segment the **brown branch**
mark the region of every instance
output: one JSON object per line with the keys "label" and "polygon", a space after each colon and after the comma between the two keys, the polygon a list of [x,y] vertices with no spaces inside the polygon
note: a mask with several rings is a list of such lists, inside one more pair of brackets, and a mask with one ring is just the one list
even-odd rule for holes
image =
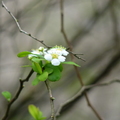
{"label": "brown branch", "polygon": [[19,96],[22,91],[22,90],[24,87],[24,82],[30,81],[29,80],[29,79],[33,73],[34,71],[32,69],[26,78],[22,80],[22,79],[19,80],[20,84],[19,88],[13,99],[9,102],[4,116],[2,119],[3,120],[7,120],[7,119],[9,115],[10,110],[13,103],[17,100]]}
{"label": "brown branch", "polygon": [[[63,4],[64,0],[60,0],[60,6],[61,20],[61,31],[66,42],[70,49],[71,52],[72,50],[72,48],[68,38],[64,29],[64,9]],[[92,109],[96,116],[99,120],[103,120],[102,119],[101,117],[92,105],[93,104],[91,104],[86,91],[84,93],[88,106]],[[84,87],[84,83],[83,82],[80,74],[79,71],[78,67],[74,66],[76,73],[81,85],[83,86],[81,87]],[[71,54],[71,58],[73,62],[74,60],[74,55]]]}
{"label": "brown branch", "polygon": [[52,47],[46,45],[43,41],[44,40],[40,40],[35,37],[29,33],[23,30],[20,25],[17,19],[16,18],[10,11],[4,3],[2,0],[2,7],[4,7],[7,12],[8,12],[15,22],[20,32],[26,35],[39,42],[45,46],[45,47],[50,48]]}
{"label": "brown branch", "polygon": [[79,99],[83,93],[87,90],[92,88],[97,87],[107,86],[114,83],[120,83],[120,80],[116,79],[117,80],[112,80],[108,82],[104,83],[95,84],[93,85],[83,86],[79,92],[71,98],[61,105],[58,110],[56,114],[56,118],[57,116],[58,118],[62,111],[63,113],[69,105],[70,107],[71,105],[71,103],[77,99]]}
{"label": "brown branch", "polygon": [[51,119],[49,120],[56,120],[55,112],[54,105],[54,99],[56,98],[53,97],[51,89],[49,84],[48,81],[45,81],[45,84],[47,88],[49,94],[51,107]]}
{"label": "brown branch", "polygon": [[[95,76],[97,77],[92,80],[89,81],[93,81],[92,82],[88,84],[93,84],[94,87],[94,84],[96,87],[97,85],[100,86],[100,85],[103,86],[101,84],[97,84],[97,82],[98,82],[107,75],[108,75],[113,68],[115,66],[117,66],[115,65],[119,62],[120,58],[120,53],[118,53],[115,55],[114,56],[108,64],[102,71],[101,74],[100,72],[98,76]],[[67,102],[64,106],[63,104],[63,107],[59,108],[59,111],[58,109],[59,113],[58,111],[56,115],[57,115],[58,118],[58,115],[63,113],[73,106],[83,95],[83,91],[81,94],[77,96],[76,94],[76,97],[73,97],[74,99],[69,100],[68,105]],[[110,84],[115,82],[119,82],[119,80],[116,80],[112,82],[109,82]],[[88,87],[86,86],[83,87],[82,86],[81,92],[83,88],[85,87]],[[91,88],[94,88],[92,87],[89,89],[86,90],[91,90]],[[91,86],[93,85],[87,85],[90,86]],[[101,83],[103,84],[105,83]]]}

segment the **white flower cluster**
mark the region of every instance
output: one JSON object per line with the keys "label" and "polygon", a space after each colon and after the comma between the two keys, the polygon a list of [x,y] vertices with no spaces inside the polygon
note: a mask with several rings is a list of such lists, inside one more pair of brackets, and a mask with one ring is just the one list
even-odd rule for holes
{"label": "white flower cluster", "polygon": [[56,46],[52,48],[47,50],[46,48],[42,47],[38,48],[37,50],[33,50],[29,56],[27,57],[30,59],[33,57],[37,57],[37,55],[42,55],[43,56],[45,60],[50,61],[52,65],[57,66],[59,66],[61,62],[64,62],[66,58],[66,57],[69,53],[65,50],[67,49],[61,46]]}

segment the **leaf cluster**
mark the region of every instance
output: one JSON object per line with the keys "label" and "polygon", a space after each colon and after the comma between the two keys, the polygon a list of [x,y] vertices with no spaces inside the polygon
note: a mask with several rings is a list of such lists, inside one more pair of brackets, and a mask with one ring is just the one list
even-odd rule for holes
{"label": "leaf cluster", "polygon": [[[65,64],[74,65],[80,67],[79,65],[75,63],[70,61],[64,62],[63,62],[58,66],[53,66],[49,61],[45,60],[43,56],[41,55],[37,55],[37,54],[30,59],[31,61],[31,66],[28,65],[23,67],[33,67],[31,68],[35,71],[33,72],[36,72],[36,78],[32,81],[32,85],[36,85],[41,81],[46,81],[47,79],[52,82],[58,81],[61,77],[61,73],[63,70],[63,66],[61,65]],[[31,55],[31,52],[25,51],[21,52],[16,56],[20,57],[24,57],[29,55],[30,53]]]}

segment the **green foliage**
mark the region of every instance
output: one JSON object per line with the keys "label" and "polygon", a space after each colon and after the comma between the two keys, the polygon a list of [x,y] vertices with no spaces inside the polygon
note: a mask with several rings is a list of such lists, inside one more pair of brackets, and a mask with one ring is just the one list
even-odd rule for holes
{"label": "green foliage", "polygon": [[11,93],[7,91],[3,91],[5,92],[2,92],[2,95],[5,96],[3,97],[7,99],[7,101],[10,101],[12,97]]}
{"label": "green foliage", "polygon": [[32,81],[32,85],[35,86],[36,85],[40,82],[38,78],[37,77]]}
{"label": "green foliage", "polygon": [[48,72],[48,74],[50,74],[54,71],[53,70],[52,68],[48,68],[46,66],[44,72]]}
{"label": "green foliage", "polygon": [[28,51],[24,51],[17,54],[18,57],[24,57],[32,53]]}
{"label": "green foliage", "polygon": [[28,108],[28,110],[32,117],[36,120],[43,120],[47,118],[45,117],[43,117],[43,113],[38,109],[40,108],[37,108],[37,107],[33,105],[29,105]]}
{"label": "green foliage", "polygon": [[34,71],[40,74],[42,74],[42,69],[39,63],[33,62],[32,63],[32,67]]}
{"label": "green foliage", "polygon": [[50,49],[42,47],[39,48],[35,50],[32,50],[32,52],[24,51],[25,52],[21,52],[16,56],[20,57],[24,57],[28,55],[28,59],[30,60],[32,64],[31,66],[27,65],[28,66],[22,66],[25,67],[32,67],[32,68],[36,74],[36,78],[32,81],[32,85],[37,85],[40,81],[44,81],[48,79],[48,80],[53,82],[58,81],[61,77],[61,73],[63,70],[63,64],[76,65],[74,66],[80,67],[79,65],[71,61],[65,62],[60,62],[62,61],[60,60],[65,61],[65,57],[69,54],[66,50],[67,49],[61,46],[57,46],[50,48]]}
{"label": "green foliage", "polygon": [[81,67],[79,65],[71,61],[66,61],[68,62],[62,62],[62,64],[65,64],[74,65],[78,67]]}
{"label": "green foliage", "polygon": [[37,76],[37,78],[41,81],[45,81],[48,77],[48,72],[43,72],[42,74]]}
{"label": "green foliage", "polygon": [[33,57],[31,60],[32,61],[37,63],[41,63],[39,62],[45,59],[41,59]]}
{"label": "green foliage", "polygon": [[47,65],[46,63],[45,68],[49,68],[53,70],[51,74],[49,74],[48,79],[49,80],[53,82],[58,81],[61,77],[61,73],[62,69],[61,65],[59,66],[54,66],[50,63],[48,64]]}
{"label": "green foliage", "polygon": [[52,81],[53,82],[58,81],[61,77],[61,73],[58,67],[54,67],[53,70],[53,72],[48,76],[48,80]]}

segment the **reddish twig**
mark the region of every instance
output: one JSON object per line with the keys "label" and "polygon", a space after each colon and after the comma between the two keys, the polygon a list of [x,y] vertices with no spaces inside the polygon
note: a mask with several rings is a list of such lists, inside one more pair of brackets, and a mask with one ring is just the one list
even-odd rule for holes
{"label": "reddish twig", "polygon": [[[66,34],[64,27],[64,12],[63,1],[65,0],[60,0],[60,5],[61,19],[61,31],[66,42],[70,49],[70,51],[72,51],[72,47]],[[90,102],[89,98],[86,91],[85,90],[84,94],[88,105],[93,111],[99,120],[102,120],[101,116],[99,114],[95,109]],[[84,87],[84,84],[82,80],[81,76],[79,72],[78,67],[74,66],[76,73],[82,87]],[[71,56],[72,61],[74,61],[74,56],[72,53]]]}

